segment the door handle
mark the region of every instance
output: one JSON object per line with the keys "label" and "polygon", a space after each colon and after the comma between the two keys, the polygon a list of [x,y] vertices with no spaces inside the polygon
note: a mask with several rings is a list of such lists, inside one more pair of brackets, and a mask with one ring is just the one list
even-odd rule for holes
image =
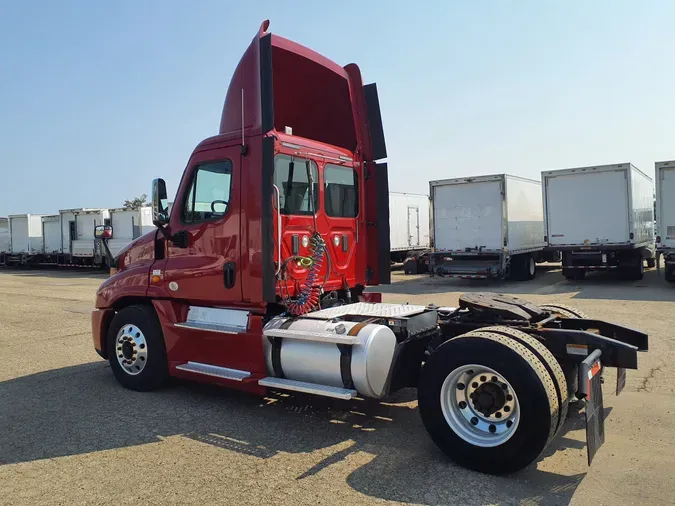
{"label": "door handle", "polygon": [[230,289],[235,286],[236,276],[236,262],[230,261],[232,262],[226,262],[223,267],[224,283],[225,288]]}

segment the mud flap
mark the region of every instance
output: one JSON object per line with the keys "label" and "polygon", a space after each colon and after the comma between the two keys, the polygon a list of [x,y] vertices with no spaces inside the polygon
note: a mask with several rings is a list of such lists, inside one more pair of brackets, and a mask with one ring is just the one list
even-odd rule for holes
{"label": "mud flap", "polygon": [[586,401],[585,413],[586,425],[586,436],[588,464],[590,466],[595,455],[604,442],[605,438],[604,431],[604,413],[602,389],[601,375],[600,350],[596,350],[579,365],[579,392],[578,396],[585,397]]}
{"label": "mud flap", "polygon": [[622,391],[625,386],[626,382],[627,370],[626,368],[617,368],[616,396],[617,395],[618,396]]}

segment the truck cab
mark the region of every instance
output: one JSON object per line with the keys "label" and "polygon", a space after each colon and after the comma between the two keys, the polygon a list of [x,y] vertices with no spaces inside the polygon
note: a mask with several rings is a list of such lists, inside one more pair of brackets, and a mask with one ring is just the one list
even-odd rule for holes
{"label": "truck cab", "polygon": [[[187,360],[204,360],[211,365],[229,367],[237,365],[227,341],[237,338],[214,340],[202,330],[206,325],[236,328],[239,321],[247,320],[246,329],[260,328],[268,318],[282,313],[297,314],[377,296],[364,294],[365,286],[389,282],[389,238],[387,165],[378,161],[386,156],[376,85],[363,85],[359,68],[354,64],[341,67],[308,48],[267,32],[269,23],[264,21],[236,68],[224,104],[218,134],[201,142],[190,156],[170,211],[164,180],[153,182],[153,220],[158,229],[135,240],[117,254],[111,276],[99,287],[93,319],[95,348],[104,358],[114,351],[107,342],[111,319],[126,306],[152,303],[166,338],[176,342],[166,350],[170,371]],[[261,357],[256,366],[264,374]]]}

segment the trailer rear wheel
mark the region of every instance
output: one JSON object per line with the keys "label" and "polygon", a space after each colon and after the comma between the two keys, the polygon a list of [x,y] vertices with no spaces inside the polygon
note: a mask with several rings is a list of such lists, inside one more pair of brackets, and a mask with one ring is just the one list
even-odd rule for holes
{"label": "trailer rear wheel", "polygon": [[127,388],[139,391],[147,391],[159,388],[169,377],[165,345],[160,323],[154,310],[151,306],[143,305],[135,305],[124,308],[115,315],[110,325],[107,338],[107,345],[108,359],[112,370],[117,380]]}
{"label": "trailer rear wheel", "polygon": [[512,280],[525,281],[532,280],[536,275],[536,262],[533,256],[529,254],[522,254],[518,255],[514,255],[511,259],[510,266],[510,276]]}
{"label": "trailer rear wheel", "polygon": [[560,408],[554,382],[541,360],[526,346],[508,337],[490,332],[475,332],[448,341],[435,350],[423,366],[418,392],[419,409],[424,424],[434,442],[452,459],[461,465],[482,472],[497,474],[517,471],[528,465],[538,457],[557,432],[560,418]]}
{"label": "trailer rear wheel", "polygon": [[665,280],[668,282],[675,282],[675,266],[670,265],[666,264],[665,269]]}

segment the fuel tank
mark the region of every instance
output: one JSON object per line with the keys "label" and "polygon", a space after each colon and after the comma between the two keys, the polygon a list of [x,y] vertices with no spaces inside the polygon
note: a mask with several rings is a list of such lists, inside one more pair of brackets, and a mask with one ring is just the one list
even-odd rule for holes
{"label": "fuel tank", "polygon": [[[348,335],[354,326],[361,325],[357,322],[343,321],[337,322],[302,318],[293,320],[283,317],[272,318],[264,330],[284,328],[290,336],[282,340],[280,355],[281,368],[287,379],[343,388],[341,369],[341,353],[336,343],[320,341],[320,334]],[[354,386],[358,393],[366,397],[381,398],[387,394],[388,380],[392,365],[397,341],[394,332],[387,326],[375,324],[369,324],[355,330],[357,339],[352,346],[351,367],[351,375]],[[272,363],[272,345],[266,336],[262,338],[268,375],[274,376],[274,369]],[[317,333],[317,340],[293,339],[292,331]]]}

